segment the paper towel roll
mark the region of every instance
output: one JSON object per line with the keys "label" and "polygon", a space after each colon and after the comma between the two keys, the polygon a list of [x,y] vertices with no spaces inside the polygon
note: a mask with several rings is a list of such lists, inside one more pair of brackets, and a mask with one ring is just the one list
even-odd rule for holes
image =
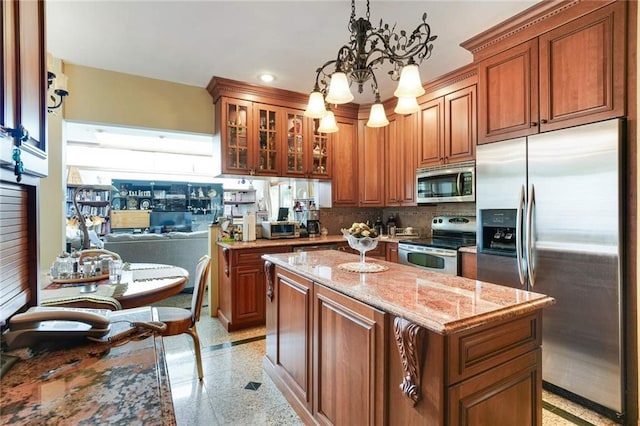
{"label": "paper towel roll", "polygon": [[254,214],[245,214],[243,217],[243,241],[256,241],[256,218]]}

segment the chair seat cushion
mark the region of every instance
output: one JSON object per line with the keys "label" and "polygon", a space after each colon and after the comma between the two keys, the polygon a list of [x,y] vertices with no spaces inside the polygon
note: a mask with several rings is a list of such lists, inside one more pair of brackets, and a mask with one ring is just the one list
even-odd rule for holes
{"label": "chair seat cushion", "polygon": [[165,336],[170,336],[180,334],[186,332],[192,325],[192,318],[191,311],[183,308],[169,307],[157,307],[159,320],[167,325],[167,328],[163,334]]}

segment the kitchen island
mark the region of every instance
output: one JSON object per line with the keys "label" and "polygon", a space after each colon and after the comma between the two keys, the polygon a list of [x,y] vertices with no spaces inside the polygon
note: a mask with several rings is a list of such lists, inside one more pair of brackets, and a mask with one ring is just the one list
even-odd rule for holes
{"label": "kitchen island", "polygon": [[542,423],[541,338],[542,309],[554,303],[554,299],[543,295],[464,278],[440,274],[375,259],[384,271],[374,273],[353,273],[340,266],[358,260],[357,256],[336,251],[315,251],[303,253],[266,254],[264,267],[267,280],[266,299],[266,353],[263,364],[265,370],[305,422],[311,424],[425,424],[432,425],[499,424],[537,425]]}

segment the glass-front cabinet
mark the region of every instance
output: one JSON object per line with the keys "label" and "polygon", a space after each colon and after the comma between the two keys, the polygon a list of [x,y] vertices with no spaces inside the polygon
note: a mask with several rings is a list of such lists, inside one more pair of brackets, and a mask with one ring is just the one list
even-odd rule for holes
{"label": "glass-front cabinet", "polygon": [[278,175],[279,169],[278,158],[279,146],[279,140],[282,133],[279,128],[281,112],[276,108],[268,105],[256,104],[255,109],[259,124],[258,131],[257,167],[256,174]]}
{"label": "glass-front cabinet", "polygon": [[[207,89],[214,99],[216,119],[214,138],[214,155],[220,159],[220,167],[215,170],[215,175],[228,176],[252,176],[287,177],[305,179],[331,179],[332,172],[330,147],[333,136],[318,132],[319,120],[314,120],[304,116],[304,110],[309,96],[273,88],[258,86],[221,78],[214,76]],[[357,114],[357,109],[352,109],[349,113]]]}
{"label": "glass-front cabinet", "polygon": [[330,178],[330,173],[328,160],[329,156],[329,138],[328,134],[318,132],[319,120],[308,119],[304,117],[302,111],[298,112],[289,111],[287,114],[287,143],[286,156],[287,154],[285,175],[294,177],[326,179]]}
{"label": "glass-front cabinet", "polygon": [[232,173],[247,174],[253,169],[253,147],[251,141],[251,137],[252,103],[238,100],[224,100],[222,104],[223,108],[223,121],[221,125],[225,135],[224,142],[226,161],[223,162],[223,171],[226,173]]}

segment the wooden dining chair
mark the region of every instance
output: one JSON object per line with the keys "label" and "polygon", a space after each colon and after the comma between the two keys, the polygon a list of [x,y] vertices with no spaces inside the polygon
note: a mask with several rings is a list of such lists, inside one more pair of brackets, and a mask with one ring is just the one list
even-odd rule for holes
{"label": "wooden dining chair", "polygon": [[83,264],[85,258],[94,258],[98,256],[104,255],[108,255],[112,257],[112,259],[116,260],[120,260],[121,258],[119,254],[105,249],[86,249],[79,252],[80,256],[80,264]]}
{"label": "wooden dining chair", "polygon": [[191,304],[191,310],[187,309],[174,307],[157,307],[158,315],[160,321],[166,324],[166,330],[161,334],[164,336],[172,336],[186,333],[190,335],[193,340],[199,379],[202,380],[203,376],[200,343],[196,328],[196,324],[200,317],[201,310],[211,265],[211,259],[209,255],[204,255],[199,260],[196,266],[196,284],[194,287]]}

